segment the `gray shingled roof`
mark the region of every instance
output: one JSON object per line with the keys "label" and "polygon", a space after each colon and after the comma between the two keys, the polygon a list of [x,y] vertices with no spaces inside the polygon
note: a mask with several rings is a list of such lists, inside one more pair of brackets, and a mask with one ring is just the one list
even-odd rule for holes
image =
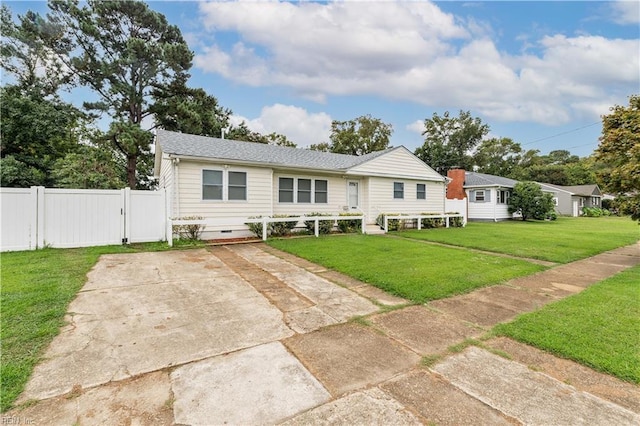
{"label": "gray shingled roof", "polygon": [[209,158],[267,164],[274,166],[282,166],[296,168],[305,168],[323,170],[346,170],[398,148],[392,148],[360,156],[349,155],[321,152],[303,149],[240,141],[200,136],[162,130],[157,130],[156,141],[164,153],[179,156]]}
{"label": "gray shingled roof", "polygon": [[495,186],[508,187],[512,188],[518,181],[511,179],[492,175],[474,172],[465,172],[465,187],[474,186]]}
{"label": "gray shingled roof", "polygon": [[599,188],[596,184],[583,185],[569,186],[563,186],[543,183],[541,185],[556,189],[562,190],[571,193],[572,195],[587,196],[597,196],[601,195]]}

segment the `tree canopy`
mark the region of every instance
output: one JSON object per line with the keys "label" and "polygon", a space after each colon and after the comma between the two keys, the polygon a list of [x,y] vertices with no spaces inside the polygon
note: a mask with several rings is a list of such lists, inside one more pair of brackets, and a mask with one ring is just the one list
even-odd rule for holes
{"label": "tree canopy", "polygon": [[447,110],[441,117],[435,112],[431,118],[424,121],[425,130],[422,134],[426,137],[424,144],[415,150],[415,154],[439,173],[445,175],[449,169],[456,168],[472,169],[473,159],[469,153],[478,145],[490,129],[487,124],[483,124],[480,118],[471,116],[471,112],[460,110],[458,117],[452,117]]}
{"label": "tree canopy", "polygon": [[598,147],[595,154],[596,159],[607,166],[606,171],[598,173],[598,179],[603,191],[615,194],[619,200],[619,205],[623,213],[630,214],[633,219],[640,221],[640,95],[632,95],[629,99],[629,106],[623,106],[617,105],[611,108],[610,114],[602,116],[603,128]]}
{"label": "tree canopy", "polygon": [[151,134],[142,128],[143,121],[154,113],[151,103],[154,95],[161,92],[164,96],[174,87],[180,88],[187,79],[193,56],[177,26],[170,25],[162,14],[151,10],[146,3],[139,1],[120,2],[89,0],[82,6],[75,0],[50,0],[49,26],[55,27],[56,31],[39,31],[40,39],[56,54],[58,59],[73,73],[79,83],[90,88],[97,96],[97,101],[84,103],[86,109],[102,114],[106,113],[112,121],[109,131],[110,139],[116,148],[126,157],[127,181],[131,188],[137,187],[137,167],[139,157],[150,156]]}
{"label": "tree canopy", "polygon": [[351,120],[343,121],[333,120],[331,127],[330,143],[322,143],[313,145],[309,148],[313,150],[353,155],[363,155],[369,153],[386,149],[389,147],[390,139],[393,129],[391,124],[384,123],[383,121],[370,115],[364,115]]}

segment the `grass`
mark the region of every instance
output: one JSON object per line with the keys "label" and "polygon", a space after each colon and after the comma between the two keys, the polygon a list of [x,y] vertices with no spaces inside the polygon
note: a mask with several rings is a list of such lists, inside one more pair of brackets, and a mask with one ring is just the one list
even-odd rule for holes
{"label": "grass", "polygon": [[[0,408],[2,412],[7,410],[22,391],[35,365],[50,342],[58,333],[68,306],[86,280],[86,274],[97,261],[100,255],[108,253],[129,253],[141,251],[155,251],[169,249],[166,243],[149,243],[124,246],[111,246],[69,249],[46,249],[34,251],[8,252],[1,255],[0,271],[1,275],[0,305],[1,309],[0,330],[0,343],[2,358],[0,366],[0,381],[1,385]],[[184,242],[177,245],[185,247]]]}
{"label": "grass", "polygon": [[347,235],[313,238],[271,240],[267,242],[274,247],[336,270],[373,285],[391,293],[419,303],[470,291],[476,288],[501,283],[518,276],[528,275],[545,269],[541,266],[519,260],[471,252],[458,249],[427,245],[406,239],[389,238],[384,236]]}
{"label": "grass", "polygon": [[555,221],[506,221],[495,223],[470,222],[465,228],[414,230],[398,232],[398,236],[478,249],[517,256],[561,263],[565,263],[588,257],[609,250],[634,243],[640,239],[640,225],[626,217],[600,217],[598,218],[559,218]]}
{"label": "grass", "polygon": [[546,306],[538,311],[521,315],[513,322],[496,326],[494,332],[500,335],[504,335],[560,356],[574,360],[602,372],[610,374],[627,381],[640,384],[640,266],[636,266],[597,284],[578,294]]}

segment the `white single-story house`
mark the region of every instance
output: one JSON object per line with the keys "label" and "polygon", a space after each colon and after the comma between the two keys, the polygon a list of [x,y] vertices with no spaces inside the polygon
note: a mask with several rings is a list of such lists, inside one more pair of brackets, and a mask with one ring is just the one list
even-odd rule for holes
{"label": "white single-story house", "polygon": [[467,208],[468,220],[485,221],[496,221],[512,219],[513,215],[508,212],[509,199],[514,186],[518,182],[515,180],[487,174],[457,170],[450,170],[447,175],[452,180],[448,188],[448,197],[454,197],[454,194],[460,194],[454,198],[465,197],[468,203]]}
{"label": "white single-story house", "polygon": [[582,208],[589,207],[601,208],[602,205],[601,200],[603,195],[597,184],[570,186],[562,186],[543,183],[539,183],[542,189],[553,194],[556,207],[556,212],[561,215],[576,217],[582,215]]}
{"label": "white single-story house", "polygon": [[367,226],[375,224],[377,216],[382,213],[395,214],[445,213],[446,178],[439,174],[403,146],[358,156],[321,152],[303,149],[199,136],[157,130],[155,151],[155,173],[160,187],[169,190],[171,217],[201,216],[209,222],[202,237],[208,239],[241,237],[251,235],[243,221],[254,216],[303,215],[318,212],[336,215],[347,211],[364,215]]}
{"label": "white single-story house", "polygon": [[[513,188],[518,181],[498,176],[481,173],[458,170],[449,170],[448,177],[452,180],[447,189],[447,198],[452,199],[466,198],[468,205],[467,211],[468,220],[485,221],[496,221],[512,219],[514,215],[508,212],[509,201]],[[561,186],[536,182],[544,192],[553,194],[556,214],[576,217],[582,214],[582,207],[600,207],[602,195],[597,185]]]}

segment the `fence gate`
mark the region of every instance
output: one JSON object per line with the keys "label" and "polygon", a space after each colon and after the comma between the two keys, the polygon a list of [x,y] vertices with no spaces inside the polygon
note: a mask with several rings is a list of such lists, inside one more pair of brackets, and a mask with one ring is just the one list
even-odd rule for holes
{"label": "fence gate", "polygon": [[156,191],[105,190],[53,189],[40,187],[32,187],[28,189],[0,188],[1,220],[0,251],[37,249],[47,246],[63,248],[119,244],[127,242],[138,242],[166,240],[166,199],[164,190]]}

